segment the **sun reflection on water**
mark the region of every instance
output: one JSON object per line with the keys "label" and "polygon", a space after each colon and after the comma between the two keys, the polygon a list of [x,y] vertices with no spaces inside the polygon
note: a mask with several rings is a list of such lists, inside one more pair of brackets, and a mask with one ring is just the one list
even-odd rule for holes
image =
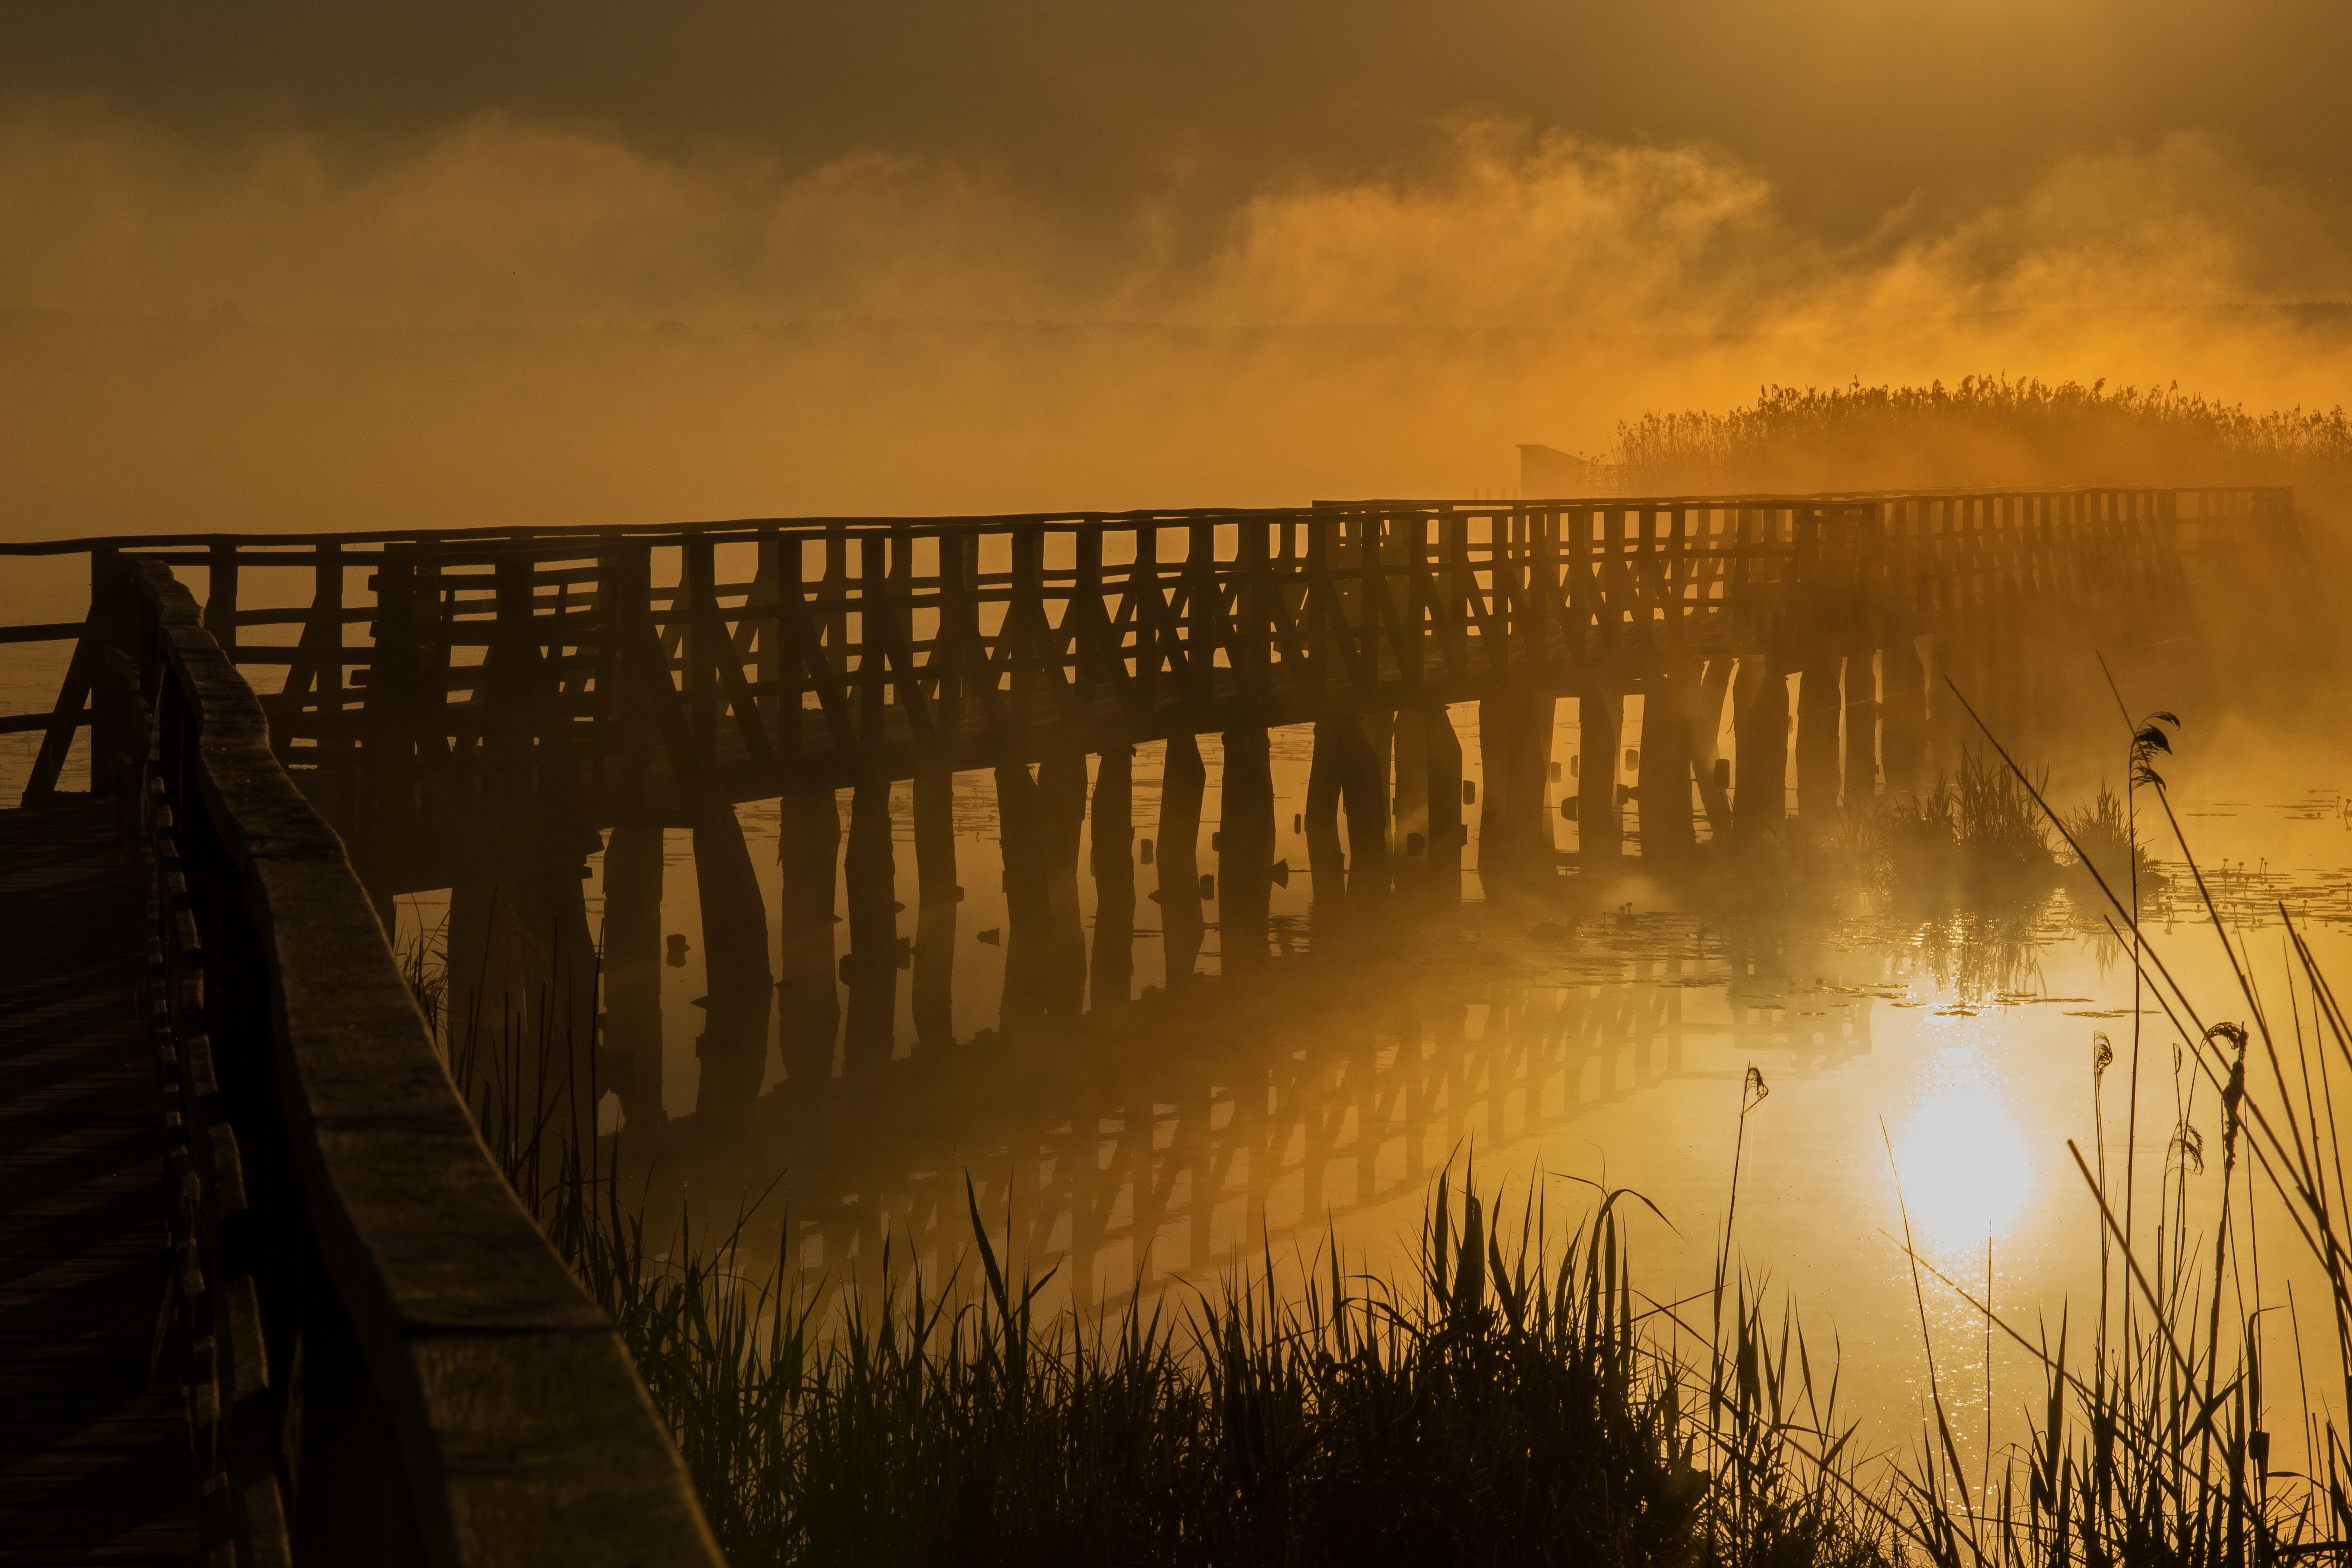
{"label": "sun reflection on water", "polygon": [[1975,1044],[1955,1044],[1941,1052],[1922,1087],[1922,1093],[1894,1137],[1895,1160],[1912,1232],[1923,1248],[1947,1254],[1979,1251],[1986,1240],[2001,1238],[2032,1196],[2033,1176],[2025,1144],[2002,1093],[2002,1083]]}

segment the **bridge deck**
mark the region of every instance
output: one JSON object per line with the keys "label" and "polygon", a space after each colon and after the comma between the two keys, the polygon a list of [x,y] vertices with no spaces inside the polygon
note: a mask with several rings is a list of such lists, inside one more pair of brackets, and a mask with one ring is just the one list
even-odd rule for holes
{"label": "bridge deck", "polygon": [[191,1563],[199,1561],[196,1468],[179,1367],[149,1365],[167,1267],[160,1098],[151,1041],[134,1011],[132,988],[142,952],[132,886],[115,838],[112,806],[103,802],[0,813],[0,1560],[11,1563]]}

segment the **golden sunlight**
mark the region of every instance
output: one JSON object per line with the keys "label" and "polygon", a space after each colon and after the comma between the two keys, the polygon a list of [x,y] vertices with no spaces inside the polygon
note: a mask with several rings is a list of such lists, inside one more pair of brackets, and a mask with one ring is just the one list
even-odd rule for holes
{"label": "golden sunlight", "polygon": [[1914,1237],[1925,1250],[1974,1250],[1989,1237],[2000,1238],[2032,1194],[2033,1179],[2025,1147],[2000,1091],[2000,1083],[1972,1043],[1947,1050],[1894,1142],[1896,1171]]}

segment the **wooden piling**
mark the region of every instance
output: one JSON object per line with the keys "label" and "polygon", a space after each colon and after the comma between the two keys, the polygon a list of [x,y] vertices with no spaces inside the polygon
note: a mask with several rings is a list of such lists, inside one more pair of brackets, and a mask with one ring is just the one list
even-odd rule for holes
{"label": "wooden piling", "polygon": [[1715,844],[1728,844],[1732,831],[1730,799],[1717,769],[1721,757],[1719,738],[1736,661],[1730,655],[1719,654],[1708,658],[1697,684],[1696,707],[1688,717],[1692,770]]}
{"label": "wooden piling", "polygon": [[1817,656],[1801,669],[1798,691],[1795,749],[1798,816],[1808,825],[1825,825],[1835,817],[1841,777],[1842,661],[1835,656]]}
{"label": "wooden piling", "polygon": [[1304,817],[1314,906],[1318,917],[1327,917],[1337,912],[1346,887],[1345,853],[1339,821],[1348,748],[1345,732],[1352,724],[1346,717],[1328,717],[1316,721]]}
{"label": "wooden piling", "polygon": [[773,983],[769,968],[766,910],[740,825],[731,805],[713,799],[699,815],[691,834],[702,921],[706,977],[705,1018],[697,1048],[701,1066],[696,1119],[703,1125],[740,1126],[750,1120],[764,1075]]}
{"label": "wooden piling", "polygon": [[1087,784],[1086,754],[1074,745],[1050,749],[1036,776],[1037,814],[1043,856],[1048,923],[1043,936],[1043,1007],[1049,1016],[1074,1020],[1083,1011],[1087,979],[1085,929],[1078,884],[1079,847],[1083,832]]}
{"label": "wooden piling", "polygon": [[1188,731],[1171,735],[1167,742],[1157,846],[1158,889],[1166,954],[1166,983],[1171,991],[1189,983],[1192,978],[1202,942],[1203,926],[1197,856],[1197,846],[1205,786],[1205,769],[1194,737]]}
{"label": "wooden piling", "polygon": [[1874,648],[1864,647],[1852,650],[1845,658],[1843,675],[1843,742],[1841,793],[1843,805],[1850,812],[1865,809],[1876,795],[1879,768],[1878,730],[1882,709]]}
{"label": "wooden piling", "polygon": [[1679,666],[1657,671],[1645,695],[1636,800],[1642,857],[1646,861],[1668,866],[1686,861],[1696,847],[1691,796],[1691,729],[1696,704],[1696,668]]}
{"label": "wooden piling", "polygon": [[1881,652],[1881,737],[1882,766],[1888,793],[1916,794],[1924,785],[1927,700],[1926,673],[1914,638],[1906,632],[1897,632]]}
{"label": "wooden piling", "polygon": [[1262,725],[1246,721],[1224,731],[1219,824],[1218,883],[1221,971],[1231,975],[1260,965],[1266,961],[1275,837],[1274,794],[1267,732]]}
{"label": "wooden piling", "polygon": [[1347,896],[1349,902],[1360,908],[1378,903],[1390,891],[1390,865],[1389,729],[1384,713],[1377,724],[1368,723],[1360,714],[1350,718],[1338,728],[1343,807],[1348,821]]}
{"label": "wooden piling", "polygon": [[1597,679],[1588,679],[1579,690],[1578,861],[1588,877],[1615,868],[1622,856],[1622,832],[1616,782],[1622,723],[1622,696],[1603,687]]}
{"label": "wooden piling", "polygon": [[[477,1050],[493,1057],[513,1051],[520,1077],[512,1079],[522,1097],[562,1095],[576,1087],[583,1095],[594,1068],[597,957],[593,934],[588,929],[578,866],[554,870],[463,881],[452,888],[447,943],[451,1039],[461,1042],[472,1029]],[[541,1076],[541,1041],[547,1042],[546,1078]]]}
{"label": "wooden piling", "polygon": [[842,965],[848,993],[844,1044],[845,1076],[856,1076],[885,1068],[894,1053],[898,973],[905,955],[898,931],[895,858],[890,816],[890,784],[881,777],[868,777],[853,787],[850,825],[844,865],[848,920],[849,951]]}
{"label": "wooden piling", "polygon": [[1463,853],[1466,838],[1462,804],[1463,751],[1444,702],[1425,699],[1420,716],[1421,744],[1426,765],[1427,864],[1423,880],[1428,899],[1440,906],[1458,905],[1461,900]]}
{"label": "wooden piling", "polygon": [[954,1044],[953,973],[960,900],[953,808],[953,774],[943,763],[934,763],[916,772],[912,787],[913,822],[919,892],[917,926],[912,954],[912,1013],[918,1045],[929,1049]]}
{"label": "wooden piling", "polygon": [[818,786],[786,790],[780,798],[780,1046],[787,1080],[802,1089],[832,1078],[841,1020],[836,957],[837,883],[842,838],[838,800],[833,789]]}
{"label": "wooden piling", "polygon": [[1043,1016],[1046,1005],[1045,943],[1052,918],[1037,785],[1025,765],[1010,763],[998,765],[994,773],[1003,862],[1003,885],[1007,911],[1003,941],[1005,962],[999,1026],[1007,1033],[1034,1026]]}
{"label": "wooden piling", "polygon": [[1423,708],[1418,704],[1400,708],[1393,720],[1392,879],[1399,891],[1422,895],[1428,879],[1429,855],[1430,783]]}
{"label": "wooden piling", "polygon": [[1091,1008],[1097,1012],[1118,1009],[1131,1001],[1136,889],[1132,805],[1132,747],[1115,743],[1106,746],[1097,764],[1093,803],[1090,859],[1096,885],[1095,931],[1089,979]]}
{"label": "wooden piling", "polygon": [[1736,685],[1734,727],[1735,745],[1734,843],[1749,847],[1780,832],[1787,815],[1790,722],[1790,705],[1786,676],[1768,657],[1742,658]]}
{"label": "wooden piling", "polygon": [[665,1120],[661,981],[664,832],[659,825],[638,820],[615,825],[609,837],[604,861],[603,971],[604,993],[604,1036],[606,1062],[598,1074],[620,1098],[625,1118],[633,1131],[659,1126]]}

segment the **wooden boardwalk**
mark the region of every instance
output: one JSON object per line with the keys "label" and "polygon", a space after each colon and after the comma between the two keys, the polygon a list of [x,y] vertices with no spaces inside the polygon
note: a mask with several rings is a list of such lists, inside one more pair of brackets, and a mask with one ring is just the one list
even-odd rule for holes
{"label": "wooden boardwalk", "polygon": [[101,801],[0,814],[0,1563],[193,1563],[200,1560],[196,1473],[180,1366],[150,1366],[167,1268],[161,1099],[150,1035],[134,1011],[133,984],[142,952],[131,880],[115,837],[113,805]]}

